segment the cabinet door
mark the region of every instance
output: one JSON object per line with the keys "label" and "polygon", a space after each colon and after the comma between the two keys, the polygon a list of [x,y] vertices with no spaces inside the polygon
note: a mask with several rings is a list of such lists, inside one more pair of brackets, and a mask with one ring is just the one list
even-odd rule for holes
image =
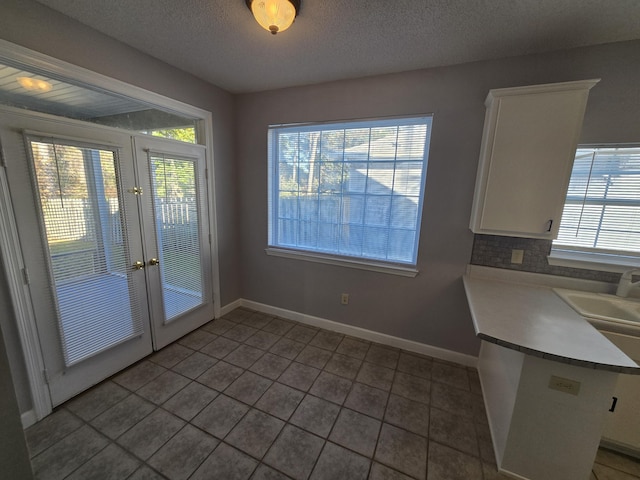
{"label": "cabinet door", "polygon": [[[620,374],[613,394],[618,400],[614,412],[608,412],[603,433],[603,440],[610,444],[610,446],[621,448],[625,451],[629,449],[640,453],[640,415],[638,411],[640,407],[640,375],[628,375]],[[626,335],[608,332],[600,332],[604,335],[637,363],[640,363],[640,338]]]}
{"label": "cabinet door", "polygon": [[499,235],[554,239],[557,234],[589,90],[598,80],[583,81],[492,90],[487,99],[487,111],[470,228],[473,232]]}
{"label": "cabinet door", "polygon": [[486,230],[553,237],[560,219],[573,159],[579,126],[575,119],[576,104],[583,102],[584,92],[560,92],[555,94],[512,96],[500,100],[481,226]]}

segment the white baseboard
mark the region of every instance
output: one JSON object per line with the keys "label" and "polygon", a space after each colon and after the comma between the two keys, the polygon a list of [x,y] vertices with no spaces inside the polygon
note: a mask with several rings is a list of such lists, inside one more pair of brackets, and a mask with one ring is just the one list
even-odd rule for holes
{"label": "white baseboard", "polygon": [[612,440],[603,438],[600,443],[600,446],[607,449],[613,450],[618,452],[635,458],[640,460],[640,452],[633,448],[629,446],[616,442]]}
{"label": "white baseboard", "polygon": [[21,421],[23,429],[25,429],[31,426],[37,422],[37,417],[35,411],[32,409],[21,414]]}
{"label": "white baseboard", "polygon": [[233,302],[221,307],[220,310],[220,316],[223,316],[235,309],[242,306],[242,299],[238,299]]}
{"label": "white baseboard", "polygon": [[[312,326],[329,330],[374,342],[394,347],[467,366],[476,368],[478,358],[473,356],[460,353],[413,341],[329,320],[244,299],[240,299],[224,307],[223,311],[231,311],[237,305],[268,314],[295,321]],[[228,309],[231,305],[235,306]]]}

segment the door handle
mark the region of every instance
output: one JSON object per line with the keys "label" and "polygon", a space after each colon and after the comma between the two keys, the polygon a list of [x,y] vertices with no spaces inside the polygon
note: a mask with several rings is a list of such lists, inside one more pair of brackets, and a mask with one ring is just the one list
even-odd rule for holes
{"label": "door handle", "polygon": [[145,268],[145,263],[141,261],[136,261],[132,266],[133,269],[136,270],[140,270]]}
{"label": "door handle", "polygon": [[160,263],[160,261],[156,258],[152,258],[147,262],[152,266],[159,265]]}

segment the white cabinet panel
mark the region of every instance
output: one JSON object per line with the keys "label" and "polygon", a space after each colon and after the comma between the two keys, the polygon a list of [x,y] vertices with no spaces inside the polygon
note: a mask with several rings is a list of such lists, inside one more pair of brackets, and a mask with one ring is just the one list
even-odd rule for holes
{"label": "white cabinet panel", "polygon": [[[619,375],[615,390],[613,395],[618,399],[614,411],[607,413],[605,427],[603,433],[603,439],[608,445],[628,453],[634,453],[640,456],[640,376],[634,375]],[[636,337],[617,333],[602,331],[601,333],[637,363],[640,363],[640,337]]]}
{"label": "white cabinet panel", "polygon": [[589,90],[598,81],[581,81],[554,84],[491,90],[486,101],[487,111],[470,228],[476,233],[537,238],[555,238],[558,229]]}

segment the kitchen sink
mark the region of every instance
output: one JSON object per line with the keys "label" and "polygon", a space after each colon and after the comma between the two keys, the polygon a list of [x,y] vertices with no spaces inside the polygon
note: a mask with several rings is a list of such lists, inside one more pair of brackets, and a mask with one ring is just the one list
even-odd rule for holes
{"label": "kitchen sink", "polygon": [[640,301],[607,294],[561,289],[552,289],[558,295],[579,314],[584,317],[608,321],[628,323],[640,325]]}

